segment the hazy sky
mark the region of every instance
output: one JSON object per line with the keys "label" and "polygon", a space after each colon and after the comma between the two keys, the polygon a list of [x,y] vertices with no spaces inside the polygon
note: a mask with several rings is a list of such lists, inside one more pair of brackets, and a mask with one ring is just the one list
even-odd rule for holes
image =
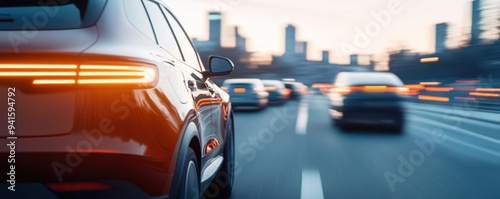
{"label": "hazy sky", "polygon": [[[202,39],[208,39],[207,11],[223,11],[223,44],[228,45],[234,44],[232,26],[239,25],[243,35],[247,37],[249,50],[272,54],[281,54],[284,50],[284,29],[288,23],[295,25],[298,30],[297,39],[309,41],[309,58],[318,60],[321,56],[320,50],[329,50],[333,52],[334,62],[344,62],[351,51],[364,54],[380,54],[385,53],[387,49],[402,46],[423,52],[433,52],[434,46],[434,24],[444,22],[450,22],[450,32],[452,39],[457,38],[470,26],[470,16],[471,0],[306,0],[179,0],[164,0],[178,17],[184,25],[191,37],[196,37]],[[377,20],[373,13],[386,13],[381,20]],[[367,32],[367,36],[359,36]],[[391,6],[395,4],[400,6]]]}

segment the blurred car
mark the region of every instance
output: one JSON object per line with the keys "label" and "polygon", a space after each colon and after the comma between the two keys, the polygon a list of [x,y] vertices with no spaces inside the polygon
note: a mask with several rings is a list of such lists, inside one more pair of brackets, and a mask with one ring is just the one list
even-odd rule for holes
{"label": "blurred car", "polygon": [[[180,23],[162,1],[150,0],[66,0],[46,4],[35,0],[25,1],[3,1],[0,5],[0,96],[10,96],[12,104],[1,103],[0,110],[11,110],[8,118],[6,113],[0,116],[2,121],[0,125],[2,139],[6,141],[8,135],[17,137],[18,146],[14,151],[19,158],[15,160],[16,185],[22,190],[1,192],[2,198],[184,198],[199,198],[215,178],[225,184],[218,191],[221,196],[230,196],[234,177],[234,145],[232,108],[227,93],[221,91],[209,78],[230,74],[234,67],[229,59],[213,56],[209,58],[208,70],[202,65],[198,54]],[[26,39],[26,27],[36,31],[29,35],[29,42],[12,43],[11,37]],[[12,151],[3,146],[0,150],[1,156],[8,157]],[[9,164],[5,160],[2,164],[2,173],[8,173]]]}
{"label": "blurred car", "polygon": [[403,131],[405,121],[404,112],[405,108],[404,104],[405,98],[402,94],[406,93],[408,90],[397,76],[391,73],[381,72],[342,72],[337,75],[334,85],[335,87],[330,95],[331,105],[330,114],[335,124],[341,128],[345,128],[355,124],[366,124],[387,125],[399,132]]}
{"label": "blurred car", "polygon": [[230,96],[232,105],[235,108],[246,108],[263,109],[267,107],[269,100],[269,94],[266,90],[263,81],[259,79],[228,79],[223,82],[222,87]]}
{"label": "blurred car", "polygon": [[312,90],[314,93],[315,94],[328,94],[333,87],[333,85],[332,84],[322,83],[317,83],[312,85]]}
{"label": "blurred car", "polygon": [[287,101],[285,100],[288,100],[290,96],[290,90],[286,89],[286,88],[283,82],[276,80],[263,80],[264,85],[266,90],[269,94],[269,98],[268,98],[270,103],[283,103]]}
{"label": "blurred car", "polygon": [[291,91],[290,98],[293,99],[300,99],[303,95],[307,94],[308,91],[307,86],[300,82],[284,82],[286,88],[290,90]]}

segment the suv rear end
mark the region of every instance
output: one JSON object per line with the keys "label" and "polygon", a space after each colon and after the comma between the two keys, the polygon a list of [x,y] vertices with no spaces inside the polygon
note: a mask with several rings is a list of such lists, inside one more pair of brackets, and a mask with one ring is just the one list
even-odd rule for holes
{"label": "suv rear end", "polygon": [[343,72],[338,75],[335,82],[335,87],[330,95],[331,105],[330,114],[336,125],[340,127],[345,127],[354,124],[368,124],[390,126],[396,130],[401,131],[404,125],[404,103],[405,99],[404,95],[407,91],[400,79],[392,73],[380,73],[376,72],[370,73],[365,72],[361,73],[354,72],[348,73]]}
{"label": "suv rear end", "polygon": [[290,94],[283,83],[283,82],[276,80],[263,80],[265,87],[266,90],[269,94],[269,102],[272,103],[283,103],[287,101],[285,100],[288,100]]}
{"label": "suv rear end", "polygon": [[307,86],[300,82],[284,82],[286,88],[290,90],[290,98],[293,99],[300,99],[303,95],[307,94]]}

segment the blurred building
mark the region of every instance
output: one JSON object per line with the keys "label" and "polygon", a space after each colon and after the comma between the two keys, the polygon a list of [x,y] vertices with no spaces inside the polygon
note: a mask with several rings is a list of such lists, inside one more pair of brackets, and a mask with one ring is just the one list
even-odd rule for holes
{"label": "blurred building", "polygon": [[330,51],[322,51],[322,62],[325,63],[330,63]]}
{"label": "blurred building", "polygon": [[239,29],[237,26],[233,29],[235,29],[235,40],[236,48],[243,51],[246,51],[246,38],[241,35],[239,31]]}
{"label": "blurred building", "polygon": [[446,51],[447,49],[446,42],[447,44],[448,32],[448,27],[449,27],[448,23],[441,23],[436,25],[435,36],[435,51],[436,53],[440,53]]}
{"label": "blurred building", "polygon": [[222,34],[221,35],[222,29],[222,14],[219,12],[210,12],[209,15],[209,41],[214,43],[215,45],[220,46],[221,46],[221,42]]}
{"label": "blurred building", "polygon": [[471,31],[471,35],[470,44],[472,45],[476,45],[480,43],[480,38],[482,33],[481,26],[481,22],[482,18],[481,13],[481,0],[474,0],[472,3],[472,18]]}
{"label": "blurred building", "polygon": [[303,59],[305,60],[307,59],[308,47],[308,42],[304,41],[299,41],[301,42],[296,42],[296,47],[295,54],[299,59]]}
{"label": "blurred building", "polygon": [[356,55],[350,55],[350,65],[358,65],[359,63],[359,55],[355,54]]}
{"label": "blurred building", "polygon": [[[221,45],[222,35],[221,33],[222,29],[222,13],[218,12],[210,12],[208,15],[208,25],[209,39],[205,41],[199,40],[193,37],[193,45],[195,46],[199,53],[202,61],[205,66],[208,66],[208,57],[211,55],[221,55],[231,59],[235,65],[235,70],[232,76],[241,76],[255,72],[256,66],[251,63],[252,53],[248,52],[246,48],[246,38],[240,33],[240,29],[238,27],[234,27],[234,47],[224,47]],[[222,79],[213,78],[217,83],[221,83]]]}
{"label": "blurred building", "polygon": [[290,24],[286,27],[285,34],[285,55],[294,55],[296,52],[297,41],[296,38],[296,27]]}

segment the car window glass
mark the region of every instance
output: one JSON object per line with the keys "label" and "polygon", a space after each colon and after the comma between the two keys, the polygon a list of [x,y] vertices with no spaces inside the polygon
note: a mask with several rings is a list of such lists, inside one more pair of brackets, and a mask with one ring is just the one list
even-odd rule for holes
{"label": "car window glass", "polygon": [[156,42],[156,40],[150,21],[143,4],[142,1],[131,1],[125,4],[125,8],[127,15],[127,17],[131,24],[142,33],[148,37],[151,40]]}
{"label": "car window glass", "polygon": [[69,0],[58,2],[58,4],[54,5],[48,1],[23,0],[25,1],[1,1],[0,6],[0,30],[21,30],[29,26],[37,29],[38,30],[53,30],[68,29],[83,28],[91,26],[96,23],[104,8],[106,3],[106,0]]}
{"label": "car window glass", "polygon": [[201,68],[199,64],[198,57],[197,53],[193,47],[189,38],[184,31],[181,26],[175,18],[166,9],[162,7],[163,12],[164,12],[167,17],[168,21],[172,27],[181,48],[186,64],[200,71],[201,71]]}
{"label": "car window glass", "polygon": [[144,1],[153,26],[159,45],[166,50],[171,54],[182,61],[182,55],[179,49],[179,47],[169,25],[161,11],[159,5],[150,1]]}

